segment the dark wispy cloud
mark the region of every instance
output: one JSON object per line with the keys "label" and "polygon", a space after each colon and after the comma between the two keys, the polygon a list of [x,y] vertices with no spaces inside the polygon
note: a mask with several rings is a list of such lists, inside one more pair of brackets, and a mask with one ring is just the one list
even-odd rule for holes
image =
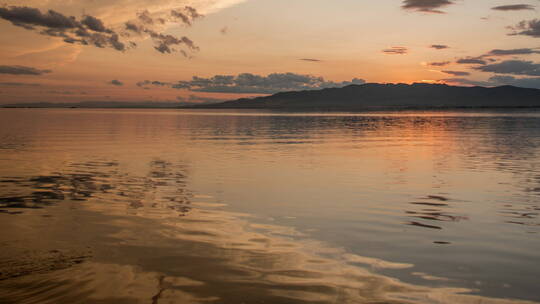
{"label": "dark wispy cloud", "polygon": [[517,4],[513,5],[505,5],[493,7],[492,10],[507,11],[527,10],[533,10],[536,8],[532,5],[524,4]]}
{"label": "dark wispy cloud", "polygon": [[35,83],[16,82],[0,82],[0,86],[5,87],[36,87],[41,86],[41,84]]}
{"label": "dark wispy cloud", "polygon": [[168,34],[161,33],[155,29],[157,25],[162,25],[168,22],[180,22],[187,26],[191,26],[194,20],[204,17],[200,14],[194,9],[194,8],[187,6],[182,9],[171,10],[171,16],[167,19],[160,17],[153,17],[148,11],[144,11],[138,14],[138,18],[135,20],[129,21],[124,24],[125,29],[124,36],[146,36],[151,38],[154,43],[154,49],[161,53],[169,53],[179,52],[185,57],[189,57],[188,53],[184,50],[177,48],[180,46],[184,46],[193,51],[198,51],[199,49],[191,39],[185,36],[178,37]]}
{"label": "dark wispy cloud", "polygon": [[14,66],[3,65],[1,66],[0,67],[0,74],[22,75],[41,75],[53,72],[50,70],[44,70],[31,67],[14,65]]}
{"label": "dark wispy cloud", "polygon": [[318,59],[312,58],[300,58],[302,59],[298,59],[302,61],[313,62],[319,62],[323,61]]}
{"label": "dark wispy cloud", "polygon": [[534,77],[518,78],[511,76],[496,75],[490,78],[489,79],[490,82],[496,85],[511,85],[521,87],[532,88],[536,88],[540,89],[540,77]]}
{"label": "dark wispy cloud", "polygon": [[455,76],[467,76],[471,74],[469,72],[461,71],[457,71],[443,70],[445,71],[441,71],[444,73]]}
{"label": "dark wispy cloud", "polygon": [[450,47],[446,45],[436,44],[432,44],[434,45],[431,45],[428,47],[439,50],[445,49],[447,49]]}
{"label": "dark wispy cloud", "polygon": [[509,34],[511,35],[524,35],[533,37],[538,38],[540,38],[540,19],[534,19],[532,20],[526,21],[522,21],[518,24],[515,26],[509,28],[513,30],[513,33]]}
{"label": "dark wispy cloud", "polygon": [[446,66],[450,64],[452,62],[448,61],[444,61],[440,62],[430,62],[426,64],[429,66],[433,66],[437,67]]}
{"label": "dark wispy cloud", "polygon": [[467,58],[462,58],[457,60],[456,63],[461,64],[475,64],[484,65],[487,63],[486,60],[482,59],[482,57],[469,57]]}
{"label": "dark wispy cloud", "polygon": [[540,76],[540,63],[535,63],[531,61],[517,60],[507,60],[502,62],[475,67],[476,70],[484,72],[490,72],[500,74],[522,75],[527,76]]}
{"label": "dark wispy cloud", "polygon": [[365,80],[355,78],[350,81],[339,82],[327,81],[323,78],[310,75],[297,74],[293,73],[276,73],[265,76],[257,75],[249,73],[244,73],[237,75],[218,75],[208,78],[194,76],[190,81],[167,82],[155,81],[143,81],[136,84],[140,87],[147,87],[151,86],[164,87],[168,87],[176,89],[184,89],[199,92],[230,93],[257,94],[271,94],[286,91],[311,90],[327,88],[341,87],[353,84],[364,84]]}
{"label": "dark wispy cloud", "polygon": [[521,48],[519,49],[496,49],[492,50],[485,55],[483,56],[504,56],[521,55],[540,54],[540,48]]}
{"label": "dark wispy cloud", "polygon": [[394,46],[392,47],[387,49],[383,49],[382,52],[386,54],[393,55],[403,55],[408,53],[408,48],[400,46]]}
{"label": "dark wispy cloud", "polygon": [[454,4],[454,1],[444,0],[404,0],[402,6],[403,9],[416,11],[428,13],[440,13],[438,14],[445,13],[439,9],[449,5]]}
{"label": "dark wispy cloud", "polygon": [[172,10],[170,15],[166,18],[153,16],[147,11],[140,12],[135,19],[124,24],[124,29],[117,31],[107,27],[102,20],[90,15],[86,15],[79,19],[72,16],[67,16],[53,10],[43,12],[35,8],[23,6],[0,7],[0,18],[5,19],[15,25],[35,32],[42,35],[61,38],[64,42],[72,44],[91,45],[101,48],[110,48],[120,51],[125,51],[138,45],[130,40],[134,35],[142,38],[149,37],[155,42],[155,49],[162,53],[178,52],[188,57],[186,51],[174,47],[181,45],[185,46],[192,51],[197,51],[198,47],[187,37],[176,37],[169,34],[164,34],[159,31],[166,23],[179,21],[184,24],[190,26],[194,20],[203,17],[193,8],[188,6],[181,9]]}
{"label": "dark wispy cloud", "polygon": [[100,48],[109,47],[123,52],[127,47],[125,43],[120,41],[118,34],[109,29],[104,26],[102,21],[97,18],[90,16],[84,16],[80,21],[72,16],[66,16],[53,10],[49,10],[43,14],[39,9],[23,6],[11,6],[7,7],[0,7],[0,18],[7,20],[16,26],[31,30],[43,35],[62,38],[66,43],[76,43],[84,45],[93,45]]}
{"label": "dark wispy cloud", "polygon": [[124,83],[118,80],[114,79],[115,80],[110,80],[112,81],[108,82],[108,84],[116,86],[123,86],[124,84]]}
{"label": "dark wispy cloud", "polygon": [[457,85],[474,86],[480,86],[489,87],[506,85],[510,85],[519,87],[530,88],[535,88],[540,89],[540,77],[532,77],[518,78],[511,76],[498,75],[491,77],[485,81],[479,80],[474,80],[466,78],[452,78],[442,79],[438,81]]}

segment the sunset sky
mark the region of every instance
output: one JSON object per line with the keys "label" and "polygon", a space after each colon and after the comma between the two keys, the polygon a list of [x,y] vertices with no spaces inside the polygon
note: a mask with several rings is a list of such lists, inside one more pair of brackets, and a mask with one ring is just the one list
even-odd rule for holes
{"label": "sunset sky", "polygon": [[344,86],[351,83],[378,82],[388,83],[439,82],[451,84],[492,86],[508,84],[525,87],[540,88],[540,0],[387,0],[377,1],[355,0],[66,0],[7,0],[0,10],[0,103],[41,102],[116,101],[205,102],[268,94],[281,91]]}

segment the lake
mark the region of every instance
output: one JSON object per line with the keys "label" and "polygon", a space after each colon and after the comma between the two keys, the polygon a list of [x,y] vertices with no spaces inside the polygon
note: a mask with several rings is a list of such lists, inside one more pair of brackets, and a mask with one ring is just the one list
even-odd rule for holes
{"label": "lake", "polygon": [[540,112],[531,110],[334,113],[289,113],[254,111],[101,109],[0,109],[0,303],[444,303],[540,303]]}

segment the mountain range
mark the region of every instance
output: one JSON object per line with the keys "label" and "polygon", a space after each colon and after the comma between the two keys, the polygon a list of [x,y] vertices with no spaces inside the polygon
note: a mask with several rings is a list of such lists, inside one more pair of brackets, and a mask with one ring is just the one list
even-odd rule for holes
{"label": "mountain range", "polygon": [[370,83],[360,85],[351,85],[340,88],[330,88],[319,90],[285,92],[267,96],[249,99],[245,98],[219,103],[193,106],[197,108],[234,108],[257,109],[297,109],[302,110],[306,109],[329,110],[358,110],[372,108],[446,108],[523,107],[540,107],[540,90],[510,86],[488,87],[464,87],[441,84],[416,83],[412,84],[384,84]]}

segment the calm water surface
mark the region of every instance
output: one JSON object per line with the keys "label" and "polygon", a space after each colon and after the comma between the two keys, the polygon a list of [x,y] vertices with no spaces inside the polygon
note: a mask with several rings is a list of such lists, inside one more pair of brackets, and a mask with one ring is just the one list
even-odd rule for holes
{"label": "calm water surface", "polygon": [[322,114],[156,110],[1,109],[0,117],[0,303],[463,303],[540,303],[540,112],[408,112],[353,114]]}

